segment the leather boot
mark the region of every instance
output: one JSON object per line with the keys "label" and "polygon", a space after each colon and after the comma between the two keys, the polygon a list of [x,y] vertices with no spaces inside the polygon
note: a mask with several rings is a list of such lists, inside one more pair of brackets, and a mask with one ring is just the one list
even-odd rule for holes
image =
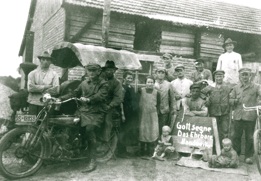
{"label": "leather boot", "polygon": [[83,172],[82,170],[82,173],[91,172],[95,170],[97,166],[96,160],[95,159],[91,159],[90,163],[89,164]]}

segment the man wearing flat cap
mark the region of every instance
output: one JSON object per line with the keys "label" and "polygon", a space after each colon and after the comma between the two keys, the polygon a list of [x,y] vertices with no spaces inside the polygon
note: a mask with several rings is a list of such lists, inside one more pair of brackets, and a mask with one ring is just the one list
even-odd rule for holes
{"label": "man wearing flat cap", "polygon": [[226,52],[219,57],[216,70],[224,70],[225,72],[224,82],[231,83],[229,84],[235,85],[240,82],[239,81],[238,78],[239,74],[238,72],[241,67],[242,69],[242,61],[241,56],[240,54],[233,51],[234,48],[237,43],[236,41],[233,41],[229,38],[224,42],[223,47]]}
{"label": "man wearing flat cap", "polygon": [[171,63],[172,58],[173,58],[171,54],[167,53],[166,53],[162,55],[161,59],[163,60],[166,72],[166,74],[165,79],[170,82],[175,79],[176,79],[177,75],[176,77],[175,71]]}
{"label": "man wearing flat cap", "polygon": [[214,80],[215,78],[215,83],[204,88],[201,92],[208,96],[207,97],[206,105],[208,108],[208,110],[210,117],[215,117],[217,122],[218,129],[219,135],[219,139],[220,141],[228,137],[229,129],[230,116],[230,112],[229,95],[232,89],[232,88],[229,84],[225,84],[223,81],[225,73],[223,70],[217,70],[213,72]]}
{"label": "man wearing flat cap", "polygon": [[190,116],[200,116],[204,117],[207,116],[208,112],[208,110],[206,106],[205,105],[205,101],[200,97],[201,89],[201,85],[197,83],[195,83],[191,85],[190,88],[191,97],[187,98],[185,98],[184,105],[184,110],[185,115]]}
{"label": "man wearing flat cap", "polygon": [[189,94],[190,92],[190,86],[194,83],[189,79],[185,78],[185,68],[182,64],[178,64],[175,68],[175,70],[177,74],[178,78],[172,81],[171,84],[171,93],[174,94],[172,97],[175,97],[176,102],[176,106],[173,106],[178,110],[179,110],[181,105],[184,100],[185,96]]}
{"label": "man wearing flat cap", "polygon": [[235,86],[230,94],[230,103],[234,108],[234,133],[232,141],[233,143],[233,147],[239,156],[241,153],[241,139],[244,131],[245,133],[245,138],[246,142],[245,149],[245,162],[249,164],[253,164],[253,155],[254,151],[253,144],[253,136],[255,128],[256,120],[257,116],[255,111],[246,111],[242,108],[244,104],[247,108],[248,107],[256,106],[261,104],[261,85],[255,84],[250,81],[252,73],[251,69],[247,68],[241,68],[239,71],[240,80],[241,82]]}
{"label": "man wearing flat cap", "polygon": [[105,118],[103,135],[104,141],[109,141],[111,136],[111,132],[113,125],[113,121],[119,120],[120,122],[121,118],[121,104],[123,101],[123,89],[119,80],[115,78],[114,74],[118,68],[115,65],[114,61],[108,60],[106,62],[104,67],[102,67],[102,71],[104,78],[108,83],[108,96],[106,100],[106,102],[107,108],[106,106],[107,112]]}
{"label": "man wearing flat cap", "polygon": [[96,134],[97,128],[101,127],[101,126],[104,121],[107,106],[105,102],[107,100],[108,92],[108,84],[105,80],[100,77],[101,71],[101,65],[94,63],[90,63],[84,67],[87,75],[87,78],[79,85],[77,89],[70,93],[59,98],[62,100],[65,100],[71,97],[80,97],[82,104],[78,111],[81,121],[81,126],[85,128],[90,154],[90,158],[91,158],[90,162],[86,168],[83,172],[89,172],[95,170],[97,165],[96,162]]}
{"label": "man wearing flat cap", "polygon": [[213,81],[212,74],[210,70],[204,68],[204,64],[203,59],[199,58],[195,63],[195,65],[196,71],[192,73],[190,78],[194,83],[202,80],[206,80]]}
{"label": "man wearing flat cap", "polygon": [[[47,51],[45,51],[40,55],[38,57],[40,64],[37,69],[36,69],[29,73],[27,86],[29,94],[28,96],[29,110],[29,114],[34,115],[38,114],[43,107],[43,103],[39,101],[45,91],[46,92],[49,89],[60,86],[59,85],[59,78],[57,73],[51,69],[50,70],[50,65],[53,59]],[[54,95],[58,94],[58,89],[55,90],[50,92],[53,96]]]}
{"label": "man wearing flat cap", "polygon": [[171,96],[170,91],[170,81],[169,83],[166,79],[165,81],[166,71],[166,69],[164,68],[158,68],[156,71],[156,75],[155,88],[160,94],[160,98],[159,115],[158,113],[159,121],[159,128],[160,134],[161,136],[162,128],[163,126],[168,125],[169,125],[169,115],[171,111],[175,111],[171,109],[173,106],[173,102],[174,102],[173,98],[169,97]]}

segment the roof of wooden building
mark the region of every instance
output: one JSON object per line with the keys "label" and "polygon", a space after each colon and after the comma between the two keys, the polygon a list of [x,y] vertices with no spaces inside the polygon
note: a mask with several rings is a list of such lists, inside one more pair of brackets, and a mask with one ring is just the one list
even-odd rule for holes
{"label": "roof of wooden building", "polygon": [[[111,11],[116,12],[146,17],[153,19],[172,22],[178,24],[183,24],[202,27],[200,26],[224,29],[254,34],[261,34],[261,9],[257,9],[244,6],[237,5],[211,0],[112,0],[111,5]],[[87,7],[90,7],[99,9],[103,9],[104,4],[104,0],[64,0],[65,3]]]}

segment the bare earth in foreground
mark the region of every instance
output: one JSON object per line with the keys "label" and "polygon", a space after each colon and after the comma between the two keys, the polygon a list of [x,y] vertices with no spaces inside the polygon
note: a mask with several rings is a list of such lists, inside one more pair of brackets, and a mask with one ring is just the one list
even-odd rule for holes
{"label": "bare earth in foreground", "polygon": [[[228,174],[220,172],[209,171],[201,169],[183,167],[175,165],[176,161],[166,161],[164,162],[152,160],[144,160],[140,158],[122,159],[118,158],[117,160],[112,160],[106,163],[99,164],[97,168],[94,172],[88,173],[80,173],[84,169],[86,165],[86,161],[82,161],[67,163],[61,163],[52,165],[48,165],[41,168],[36,174],[32,176],[27,178],[21,179],[21,181],[84,181],[88,180],[95,181],[109,181],[113,180],[120,181],[153,181],[151,180],[160,181],[169,181],[167,180],[176,181],[218,181],[229,181],[233,180],[240,181],[260,181],[261,177],[258,172],[255,164],[247,167],[249,176],[245,176],[237,174]],[[1,175],[0,180],[6,180]]]}

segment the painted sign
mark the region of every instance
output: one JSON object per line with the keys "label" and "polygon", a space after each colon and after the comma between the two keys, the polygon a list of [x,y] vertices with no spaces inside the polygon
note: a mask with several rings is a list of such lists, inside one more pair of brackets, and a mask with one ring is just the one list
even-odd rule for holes
{"label": "painted sign", "polygon": [[[203,151],[206,149],[212,150],[214,142],[214,136],[216,139],[217,131],[217,127],[215,118],[209,117],[193,117],[187,116],[181,117],[177,116],[173,130],[173,135],[174,145],[177,151],[186,153],[203,154]],[[218,148],[217,153],[219,152],[220,148],[218,145]],[[217,139],[218,143],[219,145],[219,139],[218,141]]]}

